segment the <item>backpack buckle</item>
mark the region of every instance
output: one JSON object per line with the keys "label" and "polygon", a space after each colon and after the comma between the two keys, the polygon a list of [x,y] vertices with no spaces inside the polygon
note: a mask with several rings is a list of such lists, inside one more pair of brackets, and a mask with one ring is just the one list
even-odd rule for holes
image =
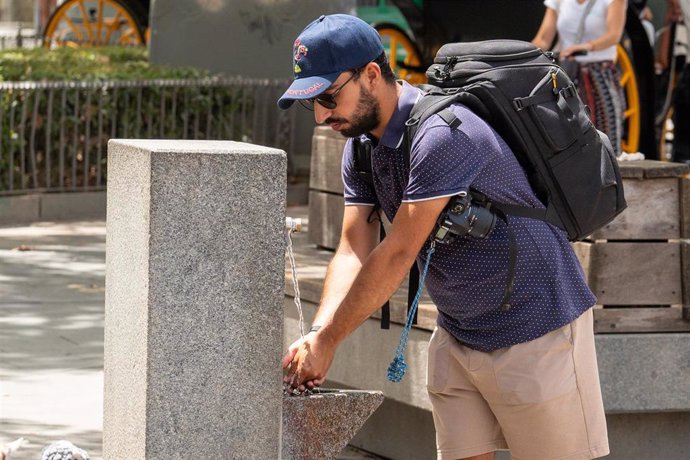
{"label": "backpack buckle", "polygon": [[574,97],[576,94],[576,90],[574,84],[571,84],[566,87],[560,90],[560,92],[565,98]]}
{"label": "backpack buckle", "polygon": [[516,98],[514,99],[513,99],[512,103],[514,107],[518,112],[524,109],[525,106],[523,104],[522,98]]}

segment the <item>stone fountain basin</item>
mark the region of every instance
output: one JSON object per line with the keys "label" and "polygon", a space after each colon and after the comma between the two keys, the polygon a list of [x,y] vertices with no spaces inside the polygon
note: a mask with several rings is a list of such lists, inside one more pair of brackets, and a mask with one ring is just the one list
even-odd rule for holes
{"label": "stone fountain basin", "polygon": [[282,431],[282,459],[335,459],[357,432],[383,401],[384,397],[382,391],[320,389],[312,394],[294,396],[284,395],[283,400]]}

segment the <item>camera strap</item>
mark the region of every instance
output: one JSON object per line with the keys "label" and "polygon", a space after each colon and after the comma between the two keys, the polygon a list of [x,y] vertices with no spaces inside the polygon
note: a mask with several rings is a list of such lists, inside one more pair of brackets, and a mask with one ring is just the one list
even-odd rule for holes
{"label": "camera strap", "polygon": [[477,206],[481,206],[496,214],[506,225],[508,233],[509,247],[508,267],[504,292],[500,307],[502,311],[508,311],[512,306],[512,297],[514,290],[518,247],[515,232],[509,223],[507,213],[503,210],[503,205],[492,202],[486,195],[471,187],[469,191],[473,204]]}
{"label": "camera strap", "polygon": [[[514,290],[518,249],[516,236],[514,230],[509,223],[507,213],[504,211],[505,205],[492,202],[486,195],[471,187],[469,192],[473,202],[475,205],[482,206],[486,208],[495,214],[506,223],[509,243],[509,254],[508,267],[504,292],[500,307],[502,311],[508,311],[512,306],[512,297]],[[526,209],[532,209],[528,208],[514,206],[515,208]],[[533,210],[535,213],[544,211]],[[527,217],[534,217],[532,215]],[[510,209],[514,208],[509,206]]]}
{"label": "camera strap", "polygon": [[514,229],[511,226],[508,221],[507,215],[501,210],[495,207],[491,207],[492,211],[498,215],[506,224],[508,233],[509,245],[509,257],[506,284],[502,301],[501,302],[501,311],[508,311],[512,305],[512,297],[514,289],[516,271],[517,255],[517,243]]}

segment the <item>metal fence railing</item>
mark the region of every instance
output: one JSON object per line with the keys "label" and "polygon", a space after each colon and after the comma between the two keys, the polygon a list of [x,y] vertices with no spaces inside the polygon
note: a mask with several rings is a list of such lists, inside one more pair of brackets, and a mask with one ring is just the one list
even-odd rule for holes
{"label": "metal fence railing", "polygon": [[32,48],[41,45],[41,39],[40,34],[33,29],[19,27],[15,30],[0,30],[0,50],[19,48]]}
{"label": "metal fence railing", "polygon": [[294,167],[295,111],[277,110],[276,101],[288,85],[287,81],[238,78],[195,80],[105,81],[91,82],[0,82],[0,195],[23,193],[30,191],[79,191],[104,189],[107,180],[106,161],[107,141],[111,138],[221,139],[243,141],[279,148],[288,152],[288,168]]}

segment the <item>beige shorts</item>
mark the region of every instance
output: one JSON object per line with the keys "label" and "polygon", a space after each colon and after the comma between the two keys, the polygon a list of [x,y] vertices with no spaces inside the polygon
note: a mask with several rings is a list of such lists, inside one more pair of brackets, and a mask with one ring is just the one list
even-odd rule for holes
{"label": "beige shorts", "polygon": [[460,344],[445,330],[437,328],[430,341],[427,377],[427,387],[431,401],[437,437],[438,459],[457,459],[508,448],[513,459],[534,460],[561,459],[589,459],[607,455],[609,451],[605,416],[599,381],[594,341],[592,312],[591,308],[573,322],[532,341],[487,353],[474,350]]}

